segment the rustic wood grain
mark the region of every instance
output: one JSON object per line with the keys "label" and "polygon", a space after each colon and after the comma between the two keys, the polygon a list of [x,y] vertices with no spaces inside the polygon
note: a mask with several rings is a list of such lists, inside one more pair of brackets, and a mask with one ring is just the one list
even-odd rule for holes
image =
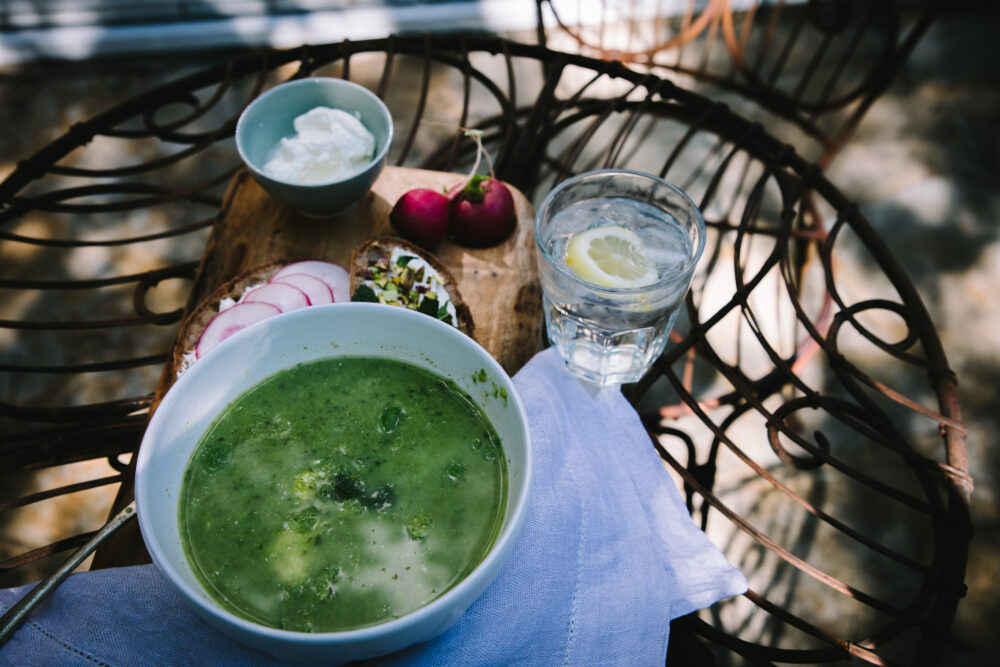
{"label": "rustic wood grain", "polygon": [[[388,217],[394,202],[407,190],[419,187],[435,189],[449,188],[463,181],[464,175],[387,166],[368,194],[349,211],[332,219],[312,219],[269,197],[245,171],[236,176],[229,189],[207,246],[188,306],[193,311],[205,296],[238,274],[270,262],[295,258],[327,260],[349,267],[353,247],[372,238],[395,234]],[[541,347],[541,295],[534,258],[533,209],[528,199],[511,186],[518,222],[515,232],[501,245],[482,249],[466,248],[446,240],[435,253],[458,281],[460,291],[472,311],[476,340],[512,375]]]}

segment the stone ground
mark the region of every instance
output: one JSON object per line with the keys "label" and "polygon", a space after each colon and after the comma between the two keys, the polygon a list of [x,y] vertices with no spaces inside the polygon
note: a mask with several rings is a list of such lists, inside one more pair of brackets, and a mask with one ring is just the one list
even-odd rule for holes
{"label": "stone ground", "polygon": [[[916,50],[889,92],[871,109],[857,133],[827,172],[846,195],[858,202],[911,277],[927,305],[960,382],[960,400],[968,430],[969,463],[976,485],[972,507],[975,530],[967,571],[968,597],[960,604],[953,630],[955,641],[948,665],[991,665],[1000,646],[995,620],[1000,610],[996,582],[1000,576],[1000,458],[995,447],[1000,418],[996,389],[1000,382],[1000,311],[991,298],[1000,275],[1000,191],[993,182],[1000,171],[1000,134],[994,125],[1000,116],[1000,60],[993,45],[1000,30],[1000,8],[993,3],[958,2],[947,10]],[[32,153],[72,125],[121,100],[201,66],[201,62],[179,55],[108,66],[85,64],[54,68],[37,65],[0,71],[0,108],[5,108],[6,121],[0,131],[0,180],[9,174],[17,160]],[[15,529],[9,526],[0,544],[23,537],[26,530],[42,531],[61,515],[58,505],[50,505]],[[81,531],[102,523],[108,502],[101,491],[92,491],[93,516],[77,515]],[[94,476],[96,469],[43,472],[35,483],[40,489],[54,484],[50,475]]]}
{"label": "stone ground", "polygon": [[1000,642],[996,627],[1000,570],[1000,459],[998,452],[1000,365],[1000,312],[993,300],[1000,277],[1000,193],[995,181],[1000,165],[1000,133],[995,126],[1000,114],[1000,60],[994,47],[1000,30],[1000,7],[990,2],[975,8],[968,4],[946,13],[920,44],[887,96],[875,104],[849,145],[830,168],[829,175],[852,199],[862,203],[862,210],[897,256],[928,306],[953,369],[958,374],[963,420],[968,428],[969,467],[976,485],[972,501],[974,532],[967,572],[968,597],[959,605],[954,630],[959,645],[950,664],[993,664]]}

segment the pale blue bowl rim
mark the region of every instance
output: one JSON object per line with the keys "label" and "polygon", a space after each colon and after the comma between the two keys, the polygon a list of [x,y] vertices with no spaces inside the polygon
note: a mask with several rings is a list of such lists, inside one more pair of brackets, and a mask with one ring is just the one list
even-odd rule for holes
{"label": "pale blue bowl rim", "polygon": [[[394,122],[390,111],[383,101],[374,93],[366,87],[349,80],[332,77],[308,77],[284,82],[279,84],[260,94],[245,107],[237,121],[234,137],[238,153],[245,166],[255,174],[275,182],[302,188],[319,188],[347,181],[366,171],[372,165],[381,162],[387,155],[394,137]],[[305,184],[282,180],[264,172],[245,154],[240,137],[244,122],[251,109],[266,99],[276,95],[284,94],[289,88],[302,86],[308,84],[312,85],[343,86],[356,89],[370,97],[383,112],[388,126],[385,143],[374,157],[358,169],[342,177],[328,181]]]}

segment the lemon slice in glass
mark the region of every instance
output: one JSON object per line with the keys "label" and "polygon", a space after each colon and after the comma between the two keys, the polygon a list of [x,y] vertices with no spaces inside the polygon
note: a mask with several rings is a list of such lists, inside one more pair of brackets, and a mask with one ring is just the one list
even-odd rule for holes
{"label": "lemon slice in glass", "polygon": [[621,288],[635,288],[652,284],[656,279],[656,270],[646,256],[642,240],[633,232],[621,226],[604,226],[586,230],[573,236],[568,245],[566,255],[567,265],[584,280],[604,287]]}

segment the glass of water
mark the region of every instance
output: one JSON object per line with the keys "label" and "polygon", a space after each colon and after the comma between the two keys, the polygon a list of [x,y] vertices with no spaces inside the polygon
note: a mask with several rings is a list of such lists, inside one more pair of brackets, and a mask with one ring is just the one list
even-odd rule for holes
{"label": "glass of water", "polygon": [[572,373],[599,386],[639,381],[663,350],[705,245],[705,225],[699,209],[683,191],[654,175],[625,170],[604,170],[580,174],[559,184],[546,198],[536,215],[535,230],[538,263],[541,280],[547,335]]}

